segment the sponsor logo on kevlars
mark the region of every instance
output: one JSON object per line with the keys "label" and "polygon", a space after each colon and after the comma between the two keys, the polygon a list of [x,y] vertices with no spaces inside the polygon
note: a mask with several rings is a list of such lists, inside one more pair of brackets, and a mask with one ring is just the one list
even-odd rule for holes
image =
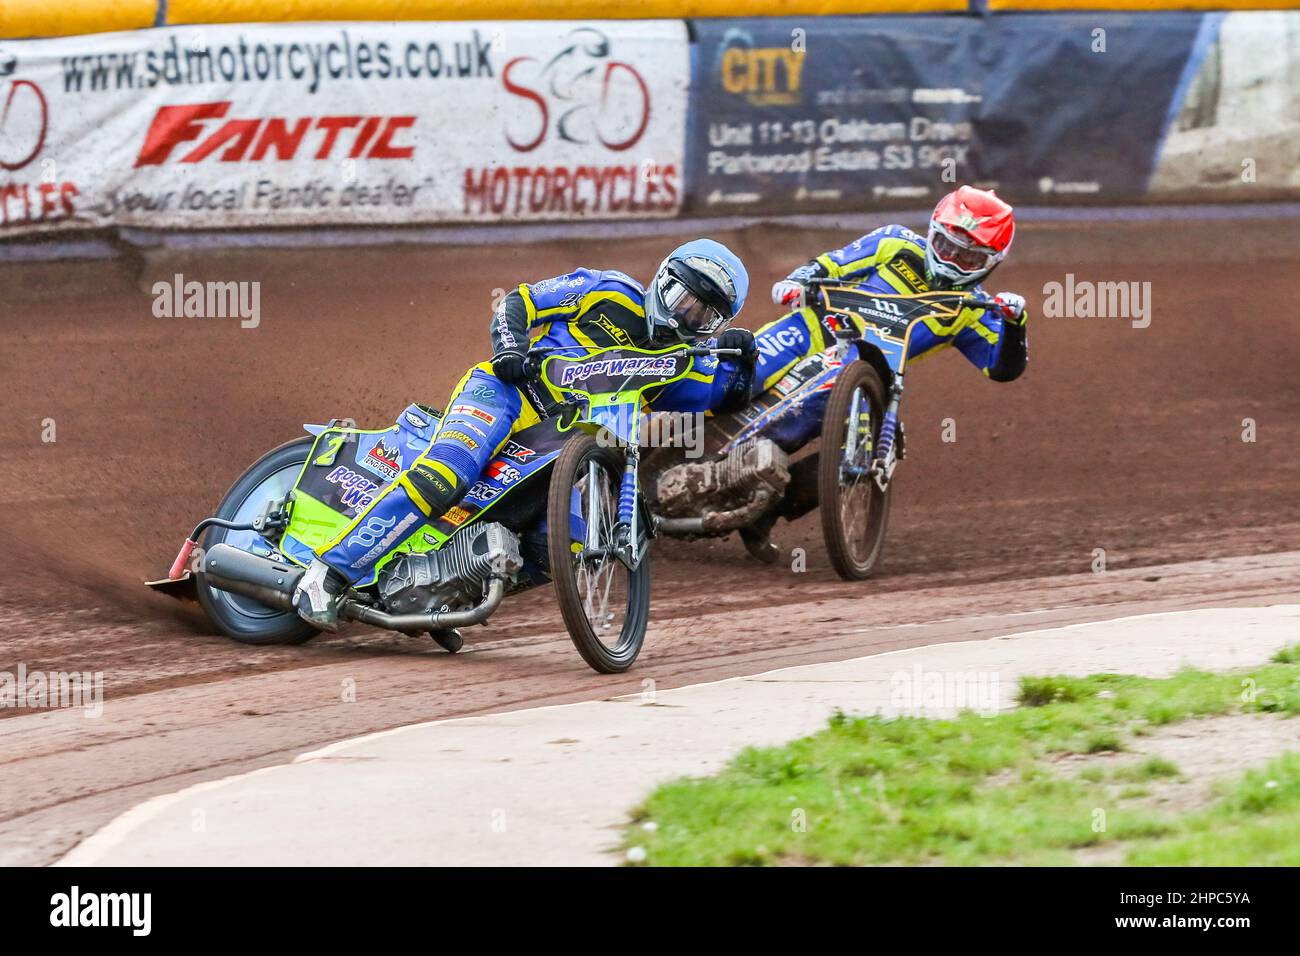
{"label": "sponsor logo on kevlars", "polygon": [[495,416],[475,406],[464,404],[460,404],[452,407],[450,411],[450,415],[467,415],[480,420],[489,425],[494,424],[496,420]]}
{"label": "sponsor logo on kevlars", "polygon": [[522,474],[517,468],[502,461],[498,460],[490,463],[485,472],[488,476],[496,479],[504,485],[509,485],[521,478]]}
{"label": "sponsor logo on kevlars", "polygon": [[450,509],[443,516],[443,520],[454,527],[458,527],[471,517],[471,512],[462,507],[457,506]]}
{"label": "sponsor logo on kevlars", "polygon": [[[418,519],[416,514],[408,514],[399,523],[363,555],[351,564],[351,568],[358,569],[366,567],[400,541],[403,535]],[[385,523],[373,518],[370,521],[387,527],[392,525],[394,518]],[[350,544],[355,539],[348,539]]]}
{"label": "sponsor logo on kevlars", "polygon": [[534,449],[524,446],[513,440],[508,440],[501,452],[504,456],[520,463],[526,463],[537,454]]}
{"label": "sponsor logo on kevlars", "polygon": [[493,500],[503,493],[503,489],[488,482],[480,480],[473,485],[466,497],[485,503]]}

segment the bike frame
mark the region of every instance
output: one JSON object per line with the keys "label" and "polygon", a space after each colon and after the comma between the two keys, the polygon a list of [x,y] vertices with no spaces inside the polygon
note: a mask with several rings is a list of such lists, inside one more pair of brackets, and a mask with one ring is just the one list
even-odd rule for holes
{"label": "bike frame", "polygon": [[[626,450],[625,470],[619,492],[616,555],[631,570],[635,570],[648,550],[652,528],[642,528],[638,505],[641,425],[646,390],[663,387],[685,378],[693,369],[695,356],[710,354],[734,354],[736,350],[722,350],[681,345],[657,350],[618,346],[600,349],[570,346],[533,349],[529,353],[530,365],[539,366],[541,382],[565,405],[575,406],[573,417],[564,429],[576,428],[594,434],[605,431],[613,435]],[[599,542],[594,541],[595,495],[589,496],[585,547],[592,551],[599,550]],[[592,462],[589,473],[594,487],[598,466]],[[578,358],[560,353],[582,352]]]}
{"label": "bike frame", "polygon": [[[884,360],[891,374],[886,378],[889,395],[868,472],[882,492],[886,490],[899,461],[898,436],[901,430],[899,414],[914,330],[923,323],[936,332],[952,335],[962,327],[963,313],[971,307],[988,308],[994,305],[993,299],[980,292],[931,292],[908,294],[877,293],[837,280],[813,280],[825,311],[843,316],[861,335],[854,342],[861,358],[871,360],[865,349],[871,349]],[[859,396],[855,395],[850,414],[859,415]],[[860,302],[856,308],[839,308],[855,300]],[[846,449],[846,458],[852,460],[854,449]],[[849,432],[850,442],[856,442],[855,429]],[[852,297],[847,302],[836,294]]]}

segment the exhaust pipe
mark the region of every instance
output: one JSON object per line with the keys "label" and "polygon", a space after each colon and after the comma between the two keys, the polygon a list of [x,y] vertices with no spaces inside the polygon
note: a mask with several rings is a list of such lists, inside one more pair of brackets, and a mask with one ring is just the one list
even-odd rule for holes
{"label": "exhaust pipe", "polygon": [[[199,571],[211,586],[255,600],[269,607],[286,611],[293,611],[292,595],[304,571],[299,567],[252,554],[222,543],[206,551]],[[358,621],[385,629],[410,633],[465,627],[484,622],[497,608],[505,596],[506,584],[501,578],[491,578],[484,600],[473,608],[462,611],[432,611],[402,614],[391,614],[347,598],[340,603],[339,612],[341,618]]]}
{"label": "exhaust pipe", "polygon": [[505,581],[500,578],[494,577],[489,580],[487,593],[481,603],[470,609],[462,611],[433,611],[399,614],[390,614],[372,607],[352,601],[344,601],[339,610],[340,616],[386,629],[408,633],[419,633],[431,630],[460,628],[482,623],[494,612],[504,598],[506,587]]}
{"label": "exhaust pipe", "polygon": [[250,553],[220,542],[205,552],[199,571],[211,586],[255,600],[270,607],[282,610],[292,610],[292,595],[303,572],[301,568]]}
{"label": "exhaust pipe", "polygon": [[228,579],[213,575],[207,575],[206,579],[212,587],[249,598],[274,609],[285,611],[293,611],[292,596],[279,591],[245,582]]}
{"label": "exhaust pipe", "polygon": [[678,517],[672,517],[656,516],[656,527],[658,531],[669,535],[702,534],[706,533],[703,518],[698,516]]}
{"label": "exhaust pipe", "polygon": [[675,517],[656,517],[658,530],[671,535],[694,534],[718,534],[746,527],[767,511],[777,499],[778,495],[767,487],[756,488],[749,501],[732,510],[710,511],[701,516]]}

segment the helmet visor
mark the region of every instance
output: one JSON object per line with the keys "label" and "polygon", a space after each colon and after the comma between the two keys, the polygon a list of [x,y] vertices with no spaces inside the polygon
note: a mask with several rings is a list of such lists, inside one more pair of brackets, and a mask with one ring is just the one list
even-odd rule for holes
{"label": "helmet visor", "polygon": [[963,235],[950,231],[936,222],[929,240],[931,248],[938,259],[962,272],[971,274],[987,272],[997,263],[998,256],[995,250],[979,245]]}
{"label": "helmet visor", "polygon": [[665,275],[660,282],[659,293],[665,311],[676,324],[678,328],[696,336],[707,335],[712,333],[722,326],[725,319],[720,311],[704,302],[682,282],[672,275]]}

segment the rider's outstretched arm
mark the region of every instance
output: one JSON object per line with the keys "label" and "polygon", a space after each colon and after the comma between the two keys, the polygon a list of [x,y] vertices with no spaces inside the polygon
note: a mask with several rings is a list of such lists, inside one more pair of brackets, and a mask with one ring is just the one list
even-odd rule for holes
{"label": "rider's outstretched arm", "polygon": [[986,310],[955,337],[954,343],[966,358],[982,370],[987,377],[998,382],[1010,382],[1019,377],[1027,367],[1027,336],[1026,327],[1027,313],[1022,312],[1016,320],[1006,318],[994,310]]}

